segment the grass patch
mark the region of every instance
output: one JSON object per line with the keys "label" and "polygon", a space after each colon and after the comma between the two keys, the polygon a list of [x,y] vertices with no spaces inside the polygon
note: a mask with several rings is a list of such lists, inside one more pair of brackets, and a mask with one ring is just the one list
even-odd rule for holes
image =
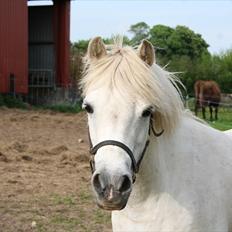
{"label": "grass patch", "polygon": [[75,200],[73,196],[61,196],[56,194],[52,196],[52,201],[54,205],[61,205],[72,206],[76,204]]}
{"label": "grass patch", "polygon": [[212,122],[208,122],[212,127],[219,130],[224,131],[231,129],[232,129],[232,122],[226,122],[218,120],[219,121]]}
{"label": "grass patch", "polygon": [[111,220],[111,216],[110,214],[105,212],[101,209],[97,209],[94,213],[94,223],[97,224],[106,224],[110,222]]}
{"label": "grass patch", "polygon": [[44,225],[40,222],[38,223],[37,223],[36,227],[36,231],[39,232],[46,232],[47,231]]}
{"label": "grass patch", "polygon": [[91,202],[93,197],[91,196],[93,195],[88,192],[82,191],[78,194],[79,201],[83,203],[87,203]]}
{"label": "grass patch", "polygon": [[[216,121],[210,121],[209,119],[210,115],[209,111],[209,107],[206,107],[206,119],[205,121],[211,126],[216,129],[223,131],[227,130],[232,129],[232,109],[230,108],[219,107],[218,118],[218,120]],[[194,99],[190,99],[187,103],[186,107],[190,109],[193,113],[194,111],[194,106],[195,104]],[[202,113],[200,109],[198,111],[198,117],[202,119]],[[213,115],[214,117],[214,113],[213,111]]]}
{"label": "grass patch", "polygon": [[[206,121],[209,125],[216,129],[223,131],[227,130],[232,129],[232,109],[224,108],[219,108],[218,119],[217,121],[213,121],[207,120]],[[209,118],[209,112],[207,112],[206,117]],[[200,111],[199,113],[200,118],[202,118],[202,115]]]}
{"label": "grass patch", "polygon": [[77,226],[81,224],[81,221],[77,218],[70,218],[66,216],[62,215],[57,215],[52,217],[50,222],[53,224],[58,225],[62,225],[65,229],[69,231],[76,228]]}

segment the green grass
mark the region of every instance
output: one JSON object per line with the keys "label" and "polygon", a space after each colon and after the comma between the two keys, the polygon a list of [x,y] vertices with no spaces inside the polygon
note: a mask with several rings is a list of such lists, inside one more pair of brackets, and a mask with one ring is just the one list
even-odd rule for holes
{"label": "green grass", "polygon": [[74,197],[75,196],[62,196],[57,194],[53,194],[55,195],[52,195],[51,199],[54,205],[60,205],[62,204],[68,206],[72,206],[76,204]]}
{"label": "green grass", "polygon": [[[223,131],[230,129],[232,129],[232,108],[228,108],[220,107],[219,106],[218,119],[219,120],[210,122],[209,118],[210,116],[209,109],[207,106],[206,111],[206,119],[205,121],[211,126],[216,129]],[[190,109],[193,113],[194,112],[195,102],[194,98],[190,98],[187,103],[186,107]],[[200,109],[199,108],[198,117],[202,119],[202,113]]]}
{"label": "green grass", "polygon": [[89,193],[91,192],[80,191],[80,193],[78,195],[78,199],[82,202],[88,203],[91,202],[92,198],[92,194]]}
{"label": "green grass", "polygon": [[44,223],[38,222],[36,227],[36,231],[39,232],[46,232],[47,231],[43,224]]}
{"label": "green grass", "polygon": [[63,228],[67,231],[73,231],[77,226],[81,224],[81,221],[77,218],[70,218],[69,216],[61,215],[63,214],[60,214],[53,216],[51,219],[50,223],[53,224],[58,225],[62,225]]}
{"label": "green grass", "polygon": [[[206,116],[207,120],[205,120],[209,125],[216,129],[223,131],[227,130],[232,129],[232,109],[223,108],[219,108],[218,119],[217,121],[210,121],[209,118],[210,115],[208,111],[207,110]],[[202,117],[202,113],[200,112],[199,111],[198,115],[201,119]]]}
{"label": "green grass", "polygon": [[110,213],[106,212],[101,209],[97,208],[93,203],[92,194],[86,190],[82,189],[77,195],[62,195],[55,193],[49,196],[48,203],[50,205],[50,209],[54,209],[44,218],[40,218],[36,220],[37,222],[37,232],[49,231],[49,228],[54,228],[53,232],[58,228],[63,231],[84,231],[89,232],[94,231],[94,228],[97,228],[96,231],[100,231],[100,229],[106,225],[110,226],[111,218]]}
{"label": "green grass", "polygon": [[105,212],[101,209],[96,209],[98,210],[94,211],[94,216],[93,214],[94,218],[94,223],[97,224],[107,224],[110,220],[111,222],[111,218],[109,214],[105,214]]}
{"label": "green grass", "polygon": [[230,129],[232,129],[232,109],[219,109],[218,120],[216,121],[210,122],[212,121],[207,121],[212,127],[223,131]]}

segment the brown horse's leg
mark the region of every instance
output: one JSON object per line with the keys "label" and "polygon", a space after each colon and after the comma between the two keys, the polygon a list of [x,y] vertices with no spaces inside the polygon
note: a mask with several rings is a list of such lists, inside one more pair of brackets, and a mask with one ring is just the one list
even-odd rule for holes
{"label": "brown horse's leg", "polygon": [[198,103],[196,101],[195,106],[195,114],[197,117],[198,109]]}
{"label": "brown horse's leg", "polygon": [[218,107],[216,105],[215,110],[215,120],[218,120]]}
{"label": "brown horse's leg", "polygon": [[210,110],[210,121],[213,121],[213,108],[210,104],[209,108]]}
{"label": "brown horse's leg", "polygon": [[206,119],[205,112],[205,108],[206,107],[202,106],[202,111],[203,119]]}

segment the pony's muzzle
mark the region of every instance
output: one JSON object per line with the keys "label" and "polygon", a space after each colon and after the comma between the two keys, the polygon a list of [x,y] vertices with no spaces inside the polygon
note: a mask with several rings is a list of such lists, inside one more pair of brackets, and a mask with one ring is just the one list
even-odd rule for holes
{"label": "pony's muzzle", "polygon": [[92,180],[92,185],[97,196],[97,200],[99,207],[109,210],[119,210],[125,207],[126,204],[130,194],[132,187],[132,182],[131,178],[127,175],[117,176],[109,176],[105,173],[97,173],[93,175]]}

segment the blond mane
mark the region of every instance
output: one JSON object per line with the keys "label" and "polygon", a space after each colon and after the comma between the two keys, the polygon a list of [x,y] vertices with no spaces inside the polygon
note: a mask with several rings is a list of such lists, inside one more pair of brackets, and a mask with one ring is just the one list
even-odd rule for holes
{"label": "blond mane", "polygon": [[153,106],[156,110],[154,114],[154,126],[158,129],[164,129],[167,133],[172,131],[177,125],[184,110],[183,104],[181,98],[180,92],[176,84],[176,77],[171,73],[166,71],[156,64],[154,64],[150,67],[144,62],[140,58],[137,54],[134,48],[128,46],[122,47],[122,40],[116,40],[114,44],[107,47],[107,55],[99,59],[92,60],[87,56],[85,60],[85,69],[83,77],[81,81],[81,87],[83,95],[84,96],[91,90],[106,86],[118,92],[123,96],[125,93],[131,97],[138,96],[140,97]]}

